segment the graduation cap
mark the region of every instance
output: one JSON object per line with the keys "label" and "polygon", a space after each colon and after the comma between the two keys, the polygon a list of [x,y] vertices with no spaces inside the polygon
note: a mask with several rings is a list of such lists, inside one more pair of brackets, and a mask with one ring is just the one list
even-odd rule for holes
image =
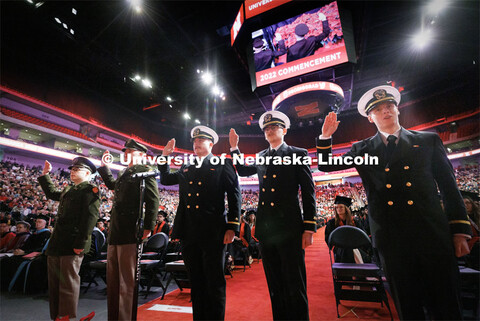
{"label": "graduation cap", "polygon": [[48,217],[45,215],[41,214],[36,216],[36,220],[40,219],[45,220],[48,224],[49,220],[49,217]]}
{"label": "graduation cap", "polygon": [[480,196],[476,193],[469,191],[460,191],[462,197],[468,197],[472,199],[472,200],[477,202],[480,201]]}
{"label": "graduation cap", "polygon": [[352,203],[352,199],[348,197],[343,196],[339,196],[337,195],[335,199],[334,204],[342,204],[346,206],[346,207],[350,207],[350,206]]}
{"label": "graduation cap", "polygon": [[165,211],[161,210],[160,210],[157,215],[157,216],[160,215],[164,217],[165,219],[167,217],[167,213]]}

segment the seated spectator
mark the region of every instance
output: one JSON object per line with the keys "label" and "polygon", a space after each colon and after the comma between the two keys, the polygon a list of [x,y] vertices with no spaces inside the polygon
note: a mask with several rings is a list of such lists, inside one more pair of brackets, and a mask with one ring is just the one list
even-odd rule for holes
{"label": "seated spectator", "polygon": [[256,214],[256,210],[252,209],[247,211],[246,216],[246,220],[248,227],[250,231],[250,239],[248,243],[248,246],[249,252],[252,257],[259,258],[260,256],[260,251],[259,242],[255,235]]}
{"label": "seated spectator", "polygon": [[97,229],[101,231],[104,235],[106,239],[108,236],[108,232],[105,225],[105,219],[103,218],[99,218],[97,221],[96,225]]}
{"label": "seated spectator", "polygon": [[157,215],[157,222],[155,227],[153,231],[153,235],[161,232],[165,233],[168,237],[169,233],[169,226],[166,221],[167,214],[165,211],[161,210],[160,210]]}
{"label": "seated spectator", "polygon": [[23,257],[24,255],[29,254],[35,252],[41,253],[41,252],[51,235],[51,232],[45,227],[48,221],[48,217],[42,215],[38,215],[36,219],[36,230],[27,240],[22,247],[18,248],[13,251],[14,256],[4,259],[0,261],[0,265],[1,285],[2,289],[6,289],[11,280],[21,263],[25,260]]}
{"label": "seated spectator", "polygon": [[[341,196],[336,196],[334,206],[335,217],[327,222],[325,230],[325,241],[328,245],[329,236],[334,230],[340,226],[346,225],[355,226],[362,229],[362,225],[359,221],[354,219],[349,208],[352,203],[352,199],[347,197]],[[354,251],[350,249],[338,249],[334,248],[334,254],[335,262],[346,263],[362,263],[365,261],[363,259],[367,259],[366,253],[362,253],[362,261],[354,256]]]}
{"label": "seated spectator", "polygon": [[15,238],[15,233],[14,233],[10,231],[11,225],[9,221],[10,220],[4,219],[0,221],[0,249],[1,249],[5,248],[10,241]]}
{"label": "seated spectator", "polygon": [[14,255],[23,255],[28,254],[32,252],[41,252],[48,239],[50,238],[51,234],[50,230],[46,226],[49,219],[47,216],[42,215],[38,215],[35,221],[35,225],[36,229],[34,233],[27,240],[23,246],[18,249],[14,251]]}
{"label": "seated spectator", "polygon": [[0,249],[0,253],[10,252],[8,253],[10,253],[17,249],[22,247],[30,236],[31,234],[29,230],[30,230],[30,224],[24,221],[20,221],[16,223],[16,234],[14,238],[4,247]]}
{"label": "seated spectator", "polygon": [[478,270],[480,263],[480,232],[479,228],[480,224],[480,212],[479,208],[472,198],[468,196],[464,196],[463,198],[469,221],[471,226],[472,232],[472,238],[468,241],[468,245],[471,253],[464,257],[466,264],[470,267]]}

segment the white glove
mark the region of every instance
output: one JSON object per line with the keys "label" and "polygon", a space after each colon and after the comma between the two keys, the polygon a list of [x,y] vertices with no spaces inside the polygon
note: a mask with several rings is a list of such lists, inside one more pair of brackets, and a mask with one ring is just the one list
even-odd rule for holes
{"label": "white glove", "polygon": [[327,20],[326,16],[322,13],[320,12],[318,15],[319,19],[322,21],[326,21]]}

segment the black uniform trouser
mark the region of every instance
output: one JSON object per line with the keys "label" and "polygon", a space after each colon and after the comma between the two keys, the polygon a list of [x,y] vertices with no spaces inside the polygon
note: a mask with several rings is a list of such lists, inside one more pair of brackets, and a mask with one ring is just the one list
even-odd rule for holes
{"label": "black uniform trouser", "polygon": [[223,240],[194,240],[197,242],[187,241],[182,241],[182,254],[189,276],[191,283],[191,294],[194,320],[224,320],[225,313],[226,291],[226,283],[224,273],[225,251],[226,247],[223,243]]}
{"label": "black uniform trouser", "polygon": [[439,240],[429,244],[423,240],[413,240],[399,237],[385,244],[379,244],[379,251],[382,262],[395,304],[398,313],[401,320],[423,320],[427,319],[440,320],[462,320],[461,298],[459,288],[459,272],[458,265],[454,256],[451,240]]}
{"label": "black uniform trouser", "polygon": [[308,302],[306,284],[305,252],[302,248],[302,236],[300,233],[298,237],[290,238],[279,237],[262,239],[260,240],[262,260],[270,295],[274,320],[309,320]]}

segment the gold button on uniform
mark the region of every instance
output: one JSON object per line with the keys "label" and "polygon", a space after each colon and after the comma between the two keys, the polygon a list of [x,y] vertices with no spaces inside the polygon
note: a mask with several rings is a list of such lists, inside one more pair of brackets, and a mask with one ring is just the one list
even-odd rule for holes
{"label": "gold button on uniform", "polygon": [[270,190],[273,192],[275,192],[275,189],[273,188]]}
{"label": "gold button on uniform", "polygon": [[392,186],[391,184],[386,184],[386,186],[389,190]]}
{"label": "gold button on uniform", "polygon": [[190,208],[190,205],[187,205],[187,208]]}
{"label": "gold button on uniform", "polygon": [[201,185],[202,183],[203,182],[198,182],[198,185]]}
{"label": "gold button on uniform", "polygon": [[262,177],[265,179],[268,177],[265,175]]}
{"label": "gold button on uniform", "polygon": [[273,178],[276,178],[276,175],[274,173]]}
{"label": "gold button on uniform", "polygon": [[272,201],[270,205],[273,207],[274,205],[274,203]]}
{"label": "gold button on uniform", "polygon": [[199,193],[197,193],[196,195],[198,198],[199,194]]}
{"label": "gold button on uniform", "polygon": [[264,202],[262,200],[262,205],[264,205]]}
{"label": "gold button on uniform", "polygon": [[394,205],[393,204],[393,201],[388,201],[387,205],[388,204],[390,206]]}
{"label": "gold button on uniform", "polygon": [[197,210],[199,207],[199,205],[194,206],[196,207]]}
{"label": "gold button on uniform", "polygon": [[193,184],[193,181],[190,181],[189,184]]}
{"label": "gold button on uniform", "polygon": [[404,166],[404,170],[408,170],[409,168],[409,166]]}
{"label": "gold button on uniform", "polygon": [[385,168],[385,172],[389,172],[391,170],[389,168]]}
{"label": "gold button on uniform", "polygon": [[411,187],[412,186],[411,182],[407,182],[406,185],[407,187]]}
{"label": "gold button on uniform", "polygon": [[191,193],[188,193],[189,198],[191,195]]}
{"label": "gold button on uniform", "polygon": [[408,202],[408,205],[413,205],[414,202],[412,200],[408,200],[407,204]]}
{"label": "gold button on uniform", "polygon": [[265,192],[265,188],[262,188],[262,191]]}

